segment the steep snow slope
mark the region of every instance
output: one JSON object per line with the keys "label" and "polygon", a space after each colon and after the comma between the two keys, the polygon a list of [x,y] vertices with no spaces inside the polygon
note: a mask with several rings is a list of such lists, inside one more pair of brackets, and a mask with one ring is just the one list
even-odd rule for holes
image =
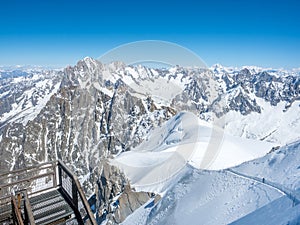
{"label": "steep snow slope", "polygon": [[[211,134],[211,125],[194,118],[192,114],[184,112],[177,115],[148,135],[148,140],[130,152],[124,153],[115,158],[113,162],[123,169],[133,185],[138,190],[142,190],[158,192],[163,196],[159,204],[149,203],[140,208],[125,220],[123,224],[127,225],[132,224],[224,224],[232,223],[237,224],[296,224],[299,217],[298,208],[298,202],[300,183],[298,177],[300,176],[299,167],[300,163],[299,150],[300,142],[293,143],[268,153],[273,145],[265,142],[233,137],[225,134],[219,151],[208,169],[224,169],[220,171],[213,171],[201,170],[201,161]],[[225,169],[251,159],[253,159],[229,170]],[[272,219],[265,223],[270,216]],[[264,157],[254,159],[260,156]]]}
{"label": "steep snow slope", "polygon": [[[123,224],[129,225],[138,224],[179,224],[207,224],[216,225],[227,224],[263,206],[283,195],[276,190],[260,183],[238,177],[226,172],[212,171],[205,171],[194,169],[189,167],[187,172],[178,183],[173,185],[158,204],[150,209],[146,207],[140,209],[129,217]],[[144,220],[144,223],[140,223]]]}
{"label": "steep snow slope", "polygon": [[[14,121],[20,122],[25,126],[29,121],[34,119],[46,105],[46,103],[50,100],[51,96],[55,94],[59,90],[60,83],[55,83],[50,79],[46,79],[40,81],[36,83],[34,88],[24,91],[21,97],[15,100],[16,102],[12,104],[12,108],[10,112],[5,113],[0,116],[0,124],[6,122],[16,122]],[[20,81],[15,81],[18,82]]]}
{"label": "steep snow slope", "polygon": [[[105,65],[98,61],[87,57],[72,67],[68,67],[62,71],[2,71],[0,78],[0,170],[11,170],[49,160],[62,159],[75,171],[82,181],[86,193],[91,194],[98,191],[97,208],[100,216],[105,210],[112,214],[110,206],[125,188],[127,181],[120,172],[109,173],[104,176],[109,180],[103,179],[104,169],[112,170],[102,163],[120,152],[127,152],[133,149],[132,153],[125,153],[119,156],[130,178],[136,189],[158,190],[162,192],[180,180],[190,164],[196,168],[217,169],[224,168],[262,155],[270,150],[273,145],[247,140],[243,138],[259,139],[281,145],[297,139],[299,135],[299,106],[300,80],[299,71],[264,70],[255,67],[239,69],[218,68],[209,70],[176,66],[168,69],[157,68],[155,69],[142,66],[130,66],[117,62]],[[225,117],[226,124],[225,131],[236,138],[225,134],[219,129],[198,121],[192,120],[185,116],[171,120],[168,126],[160,126],[167,120],[182,111],[192,112],[200,118],[211,122],[215,114]],[[215,131],[222,141],[222,148],[212,145],[211,136]],[[157,135],[147,133],[157,127]]]}
{"label": "steep snow slope", "polygon": [[243,225],[256,224],[273,225],[277,224],[284,225],[295,225],[299,224],[300,216],[299,212],[300,210],[300,206],[299,204],[295,206],[295,205],[291,204],[291,200],[286,197],[288,196],[283,196],[256,210],[248,215],[245,216],[230,224],[231,225]]}
{"label": "steep snow slope", "polygon": [[[138,190],[158,192],[164,192],[168,186],[176,180],[176,177],[181,176],[187,164],[199,169],[204,169],[217,170],[227,168],[264,155],[271,150],[273,144],[266,142],[252,140],[234,137],[226,134],[221,134],[218,138],[222,138],[222,142],[218,149],[208,148],[211,141],[212,127],[208,124],[200,120],[191,113],[186,112],[182,112],[172,118],[160,127],[157,128],[150,133],[146,141],[131,151],[123,153],[116,157],[112,162],[123,170],[130,180],[132,185]],[[212,153],[214,154],[209,158],[210,162],[206,165],[203,161]]]}
{"label": "steep snow slope", "polygon": [[282,185],[291,190],[296,190],[300,189],[300,179],[299,181],[300,173],[300,142],[299,141],[286,145],[275,151],[265,156],[254,161],[246,162],[237,167],[233,168],[233,170],[244,174],[261,178],[265,177],[265,179],[280,185]]}
{"label": "steep snow slope", "polygon": [[53,95],[57,93],[60,86],[61,78],[62,78],[61,74],[55,71],[35,71],[24,72],[20,74],[16,74],[12,72],[8,73],[7,77],[0,79],[0,130],[8,123],[18,122],[23,124],[25,126],[28,122],[33,120],[40,112],[45,107],[47,103]]}
{"label": "steep snow slope", "polygon": [[[263,157],[250,162],[246,162],[239,166],[231,169],[247,176],[256,177],[260,179],[264,178],[264,180],[271,183],[275,186],[282,188],[288,192],[288,195],[284,196],[249,214],[238,220],[234,224],[248,224],[259,223],[268,225],[275,224],[298,224],[300,217],[299,211],[300,207],[299,203],[300,189],[300,184],[299,180],[300,172],[300,142],[298,141],[287,145]],[[291,203],[291,199],[294,201]]]}
{"label": "steep snow slope", "polygon": [[[132,224],[228,224],[230,223],[239,225],[242,224],[297,224],[300,218],[299,211],[299,201],[294,196],[298,197],[299,191],[299,183],[297,178],[299,175],[300,142],[296,142],[274,151],[261,158],[250,161],[231,169],[243,175],[236,174],[227,169],[219,171],[205,171],[196,169],[188,166],[186,172],[179,181],[171,186],[157,205],[150,204],[139,209],[126,219],[123,224],[127,225]],[[290,190],[292,192],[287,195],[279,189]],[[251,175],[256,179],[250,179]]]}
{"label": "steep snow slope", "polygon": [[261,113],[252,113],[248,115],[241,117],[240,113],[235,111],[231,111],[226,114],[226,124],[225,128],[227,132],[233,135],[247,138],[265,140],[271,142],[277,143],[283,145],[300,139],[300,121],[299,117],[300,113],[300,101],[296,101],[288,108],[286,109],[287,103],[281,102],[276,106],[271,105],[263,99],[256,98],[256,102],[262,107]]}

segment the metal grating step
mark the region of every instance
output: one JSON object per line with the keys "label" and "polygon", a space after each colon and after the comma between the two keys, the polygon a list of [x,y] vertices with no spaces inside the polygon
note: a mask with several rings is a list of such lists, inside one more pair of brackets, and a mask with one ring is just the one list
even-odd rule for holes
{"label": "metal grating step", "polygon": [[61,195],[61,193],[57,190],[53,190],[46,193],[36,196],[30,198],[30,202],[36,224],[40,225],[53,224],[60,224],[70,218],[73,213],[72,209]]}
{"label": "metal grating step", "polygon": [[12,216],[11,211],[10,213],[4,214],[4,215],[0,217],[0,224],[4,224],[8,223],[12,220]]}
{"label": "metal grating step", "polygon": [[55,204],[59,204],[57,203],[64,201],[63,197],[59,196],[53,196],[55,197],[51,199],[47,199],[43,202],[33,203],[31,203],[31,207],[33,211],[37,211],[37,210],[45,208],[49,206],[51,206]]}
{"label": "metal grating step", "polygon": [[10,214],[5,217],[0,218],[0,224],[2,225],[13,224],[12,219],[13,219],[11,214]]}
{"label": "metal grating step", "polygon": [[[0,178],[2,181],[0,187],[1,191],[0,204],[0,225],[11,225],[12,221],[21,223],[21,220],[32,223],[36,222],[37,225],[73,225],[85,223],[96,225],[95,219],[80,183],[77,177],[60,159],[56,161],[43,163],[25,168],[0,173]],[[16,215],[13,219],[12,214]],[[86,219],[91,222],[85,222]]]}
{"label": "metal grating step", "polygon": [[2,224],[7,221],[10,221],[12,217],[11,206],[10,204],[2,206],[0,208],[0,224]]}
{"label": "metal grating step", "polygon": [[61,195],[59,191],[55,189],[56,190],[49,191],[45,193],[40,194],[32,197],[30,195],[29,198],[30,202],[33,206],[33,204],[37,204],[37,203],[46,201],[47,199],[51,199],[58,196],[62,196]]}
{"label": "metal grating step", "polygon": [[36,224],[40,225],[44,225],[53,223],[56,221],[60,221],[66,219],[68,219],[73,213],[72,209],[67,205],[63,205],[56,208],[52,208],[51,210],[47,211],[44,212],[35,216],[34,216]]}

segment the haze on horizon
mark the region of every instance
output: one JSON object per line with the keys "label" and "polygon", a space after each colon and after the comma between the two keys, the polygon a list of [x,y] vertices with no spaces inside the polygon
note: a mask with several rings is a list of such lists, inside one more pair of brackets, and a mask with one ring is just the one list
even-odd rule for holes
{"label": "haze on horizon", "polygon": [[94,0],[80,1],[73,1],[69,0],[61,1],[12,0],[0,2],[0,65],[33,65],[56,66],[61,67],[74,64],[79,60],[86,56],[97,58],[109,50],[125,43],[143,40],[161,40],[177,43],[195,52],[210,66],[218,63],[228,66],[235,66],[252,65],[277,68],[300,68],[300,19],[298,13],[300,9],[300,3],[294,0],[280,1],[262,1],[256,0],[249,2],[235,0],[223,1],[219,0],[194,2],[190,0],[186,1],[160,1],[156,0],[141,3],[140,1],[98,1]]}

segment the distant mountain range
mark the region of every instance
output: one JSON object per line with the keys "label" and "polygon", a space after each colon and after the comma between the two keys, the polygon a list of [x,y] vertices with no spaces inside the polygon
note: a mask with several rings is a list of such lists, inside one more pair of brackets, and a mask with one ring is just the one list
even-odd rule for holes
{"label": "distant mountain range", "polygon": [[[105,65],[94,59],[87,57],[72,66],[59,70],[35,67],[0,68],[0,171],[18,169],[28,165],[58,159],[62,159],[75,171],[83,185],[87,196],[96,196],[97,218],[99,223],[111,222],[117,224],[123,221],[127,224],[174,224],[183,224],[184,218],[191,223],[202,220],[201,224],[228,224],[244,217],[244,221],[251,221],[251,214],[265,206],[282,199],[282,204],[290,204],[291,198],[285,199],[281,189],[292,191],[296,198],[299,186],[295,179],[299,178],[297,170],[300,135],[300,70],[282,70],[264,69],[257,67],[231,68],[216,65],[208,69],[175,67],[169,68],[149,68],[141,65],[135,66],[126,65],[120,61]],[[216,166],[202,168],[196,165],[202,157],[198,150],[213,141],[209,137],[211,126],[222,132],[218,154],[223,157],[211,157]],[[168,161],[173,150],[189,143],[196,152],[196,156],[180,157],[182,167],[175,171],[177,161]],[[285,222],[297,221],[298,215],[293,216],[294,207],[286,207]],[[171,175],[160,177],[159,173],[152,173],[155,163],[166,166],[167,170],[159,172]],[[163,185],[150,187],[144,181],[150,177],[151,182],[164,180]],[[266,179],[269,185],[248,177],[248,175]],[[255,159],[233,169],[236,173],[226,168]],[[271,212],[267,210],[255,215],[262,217]],[[281,177],[285,175],[291,179],[277,180],[277,175]],[[262,172],[251,173],[257,171],[269,170],[265,176]],[[196,117],[190,123],[190,114]],[[205,123],[208,125],[194,126],[199,123]],[[141,166],[148,169],[138,171]],[[138,162],[130,160],[139,157]],[[120,164],[126,162],[127,167]]]}

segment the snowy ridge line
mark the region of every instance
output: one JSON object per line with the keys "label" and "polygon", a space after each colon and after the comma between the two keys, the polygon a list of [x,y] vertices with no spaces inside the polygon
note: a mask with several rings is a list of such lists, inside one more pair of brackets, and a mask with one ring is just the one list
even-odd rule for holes
{"label": "snowy ridge line", "polygon": [[286,196],[292,201],[294,205],[298,205],[300,202],[300,196],[294,191],[285,187],[282,185],[269,181],[264,178],[261,178],[248,175],[232,170],[234,169],[229,168],[224,170],[227,172],[243,178],[252,180],[257,182],[275,189],[279,192]]}
{"label": "snowy ridge line", "polygon": [[286,147],[284,148],[296,145],[300,145],[299,139],[298,139],[294,141],[292,141],[280,147]]}

